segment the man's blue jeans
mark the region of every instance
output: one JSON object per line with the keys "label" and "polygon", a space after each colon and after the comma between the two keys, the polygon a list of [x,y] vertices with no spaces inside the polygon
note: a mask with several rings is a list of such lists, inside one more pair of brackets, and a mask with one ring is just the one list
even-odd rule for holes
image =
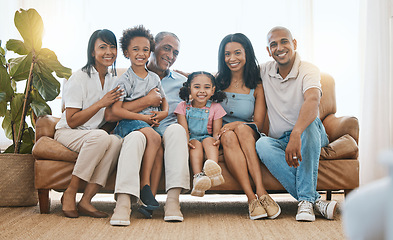
{"label": "man's blue jeans", "polygon": [[289,141],[291,131],[285,132],[279,139],[263,136],[256,143],[256,150],[260,159],[272,174],[294,198],[300,201],[304,200],[314,203],[320,196],[316,190],[320,152],[322,147],[326,146],[329,143],[325,129],[320,119],[316,118],[304,131],[301,136],[301,150],[302,160],[297,168],[289,167],[285,159],[285,150]]}

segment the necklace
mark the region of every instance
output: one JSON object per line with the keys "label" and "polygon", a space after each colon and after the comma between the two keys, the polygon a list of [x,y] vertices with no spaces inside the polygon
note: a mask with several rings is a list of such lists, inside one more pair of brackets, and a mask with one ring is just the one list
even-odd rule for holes
{"label": "necklace", "polygon": [[234,81],[234,86],[235,88],[239,88],[240,81],[241,82],[243,81],[239,80],[236,80],[238,81]]}

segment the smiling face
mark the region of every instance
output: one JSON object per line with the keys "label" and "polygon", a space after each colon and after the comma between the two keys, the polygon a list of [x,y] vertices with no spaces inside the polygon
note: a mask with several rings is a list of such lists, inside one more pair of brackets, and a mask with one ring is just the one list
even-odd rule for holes
{"label": "smiling face", "polygon": [[105,69],[113,64],[116,59],[117,55],[117,49],[115,45],[111,45],[98,38],[95,43],[94,47],[94,51],[92,53],[93,58],[94,56],[95,62],[95,68],[98,69],[105,68]]}
{"label": "smiling face", "polygon": [[284,66],[292,67],[295,60],[295,51],[297,47],[297,43],[295,39],[292,39],[291,34],[281,28],[280,30],[272,31],[268,37],[268,43],[267,50],[270,56],[274,58],[274,59],[279,65]]}
{"label": "smiling face", "polygon": [[213,86],[212,81],[208,76],[201,74],[196,76],[195,76],[190,85],[190,94],[192,98],[192,105],[195,107],[200,107],[198,108],[204,107],[209,99],[213,96],[215,91],[215,87]]}
{"label": "smiling face", "polygon": [[144,67],[150,56],[150,43],[148,39],[144,37],[135,37],[130,40],[130,43],[127,49],[125,56],[130,59],[132,67],[133,66],[142,66]]}
{"label": "smiling face", "polygon": [[244,47],[239,43],[237,42],[230,42],[226,44],[225,49],[225,53],[224,51],[225,56],[224,60],[229,69],[233,72],[243,71],[246,61],[246,56]]}
{"label": "smiling face", "polygon": [[152,63],[154,65],[154,69],[159,72],[166,72],[173,65],[176,60],[179,53],[179,41],[174,37],[170,35],[167,35],[156,45],[155,50],[153,54]]}

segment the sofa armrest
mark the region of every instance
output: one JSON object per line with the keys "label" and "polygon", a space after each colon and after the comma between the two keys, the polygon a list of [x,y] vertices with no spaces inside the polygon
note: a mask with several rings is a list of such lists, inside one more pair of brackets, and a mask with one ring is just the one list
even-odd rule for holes
{"label": "sofa armrest", "polygon": [[55,131],[55,127],[58,122],[61,119],[50,115],[44,115],[46,116],[42,116],[37,119],[35,129],[35,138],[36,142],[43,136],[47,136],[51,138],[55,137],[54,136]]}
{"label": "sofa armrest", "polygon": [[58,122],[61,119],[50,115],[46,115],[40,117],[36,122],[36,128],[35,137],[36,141],[32,149],[32,153],[35,159],[46,160],[55,160],[62,161],[75,162],[78,156],[78,153],[70,150],[60,143],[53,139],[55,131],[55,127]]}
{"label": "sofa armrest", "polygon": [[357,159],[358,157],[358,146],[354,139],[348,134],[345,134],[345,135],[334,141],[330,143],[325,147],[321,147],[320,159],[325,160],[347,159]]}
{"label": "sofa armrest", "polygon": [[78,153],[70,150],[60,143],[52,138],[51,138],[47,136],[42,136],[35,144],[33,147],[32,152],[33,156],[35,159],[44,160],[54,160],[72,162],[76,162],[77,156],[78,158]]}
{"label": "sofa armrest", "polygon": [[329,142],[332,142],[348,133],[358,144],[359,132],[359,126],[358,119],[355,117],[345,116],[341,117],[337,117],[333,114],[330,114],[323,120],[323,124],[325,128],[327,134],[329,138]]}

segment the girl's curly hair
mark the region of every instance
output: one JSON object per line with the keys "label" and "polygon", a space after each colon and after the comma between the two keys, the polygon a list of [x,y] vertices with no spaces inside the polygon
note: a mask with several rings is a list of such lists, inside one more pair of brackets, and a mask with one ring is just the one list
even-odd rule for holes
{"label": "girl's curly hair", "polygon": [[210,73],[203,71],[198,71],[192,73],[188,76],[187,81],[183,83],[183,87],[181,88],[179,92],[179,96],[180,98],[188,103],[190,99],[190,89],[192,81],[196,76],[200,75],[204,75],[208,77],[211,81],[213,87],[216,87],[213,96],[209,99],[211,100],[218,103],[223,101],[226,97],[226,94],[218,89],[216,86],[216,81],[214,76]]}

